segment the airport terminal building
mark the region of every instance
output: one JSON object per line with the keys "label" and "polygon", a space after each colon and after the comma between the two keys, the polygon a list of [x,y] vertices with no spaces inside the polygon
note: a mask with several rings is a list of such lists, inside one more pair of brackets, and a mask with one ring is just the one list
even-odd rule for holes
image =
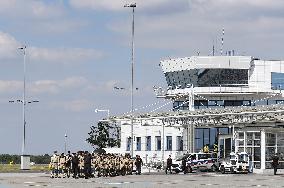
{"label": "airport terminal building", "polygon": [[[281,164],[284,165],[284,98],[282,92],[284,85],[284,61],[276,60],[267,61],[247,56],[193,56],[191,57],[164,60],[160,62],[168,86],[166,89],[160,88],[155,88],[157,97],[167,99],[173,103],[173,110],[169,112],[134,114],[134,153],[147,160],[157,160],[166,159],[171,153],[172,157],[188,152],[199,152],[206,145],[212,150],[217,143],[220,157],[226,157],[231,152],[237,152],[246,151],[251,157],[255,169],[266,169],[271,168],[271,158],[275,153],[279,154]],[[131,145],[130,115],[113,118],[121,123],[121,150],[129,153]]]}

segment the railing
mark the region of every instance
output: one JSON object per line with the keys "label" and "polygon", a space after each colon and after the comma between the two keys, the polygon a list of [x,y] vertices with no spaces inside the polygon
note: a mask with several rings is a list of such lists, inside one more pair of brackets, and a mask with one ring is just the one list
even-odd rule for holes
{"label": "railing", "polygon": [[[281,93],[281,90],[273,90],[270,88],[262,87],[264,88],[254,87],[245,86],[231,87],[226,87],[220,86],[218,87],[195,87],[194,90],[194,94],[207,94],[226,93],[240,94],[247,93],[252,93],[250,94],[257,93]],[[173,96],[180,95],[188,95],[189,92],[190,94],[191,88],[177,89],[169,89],[169,90],[160,87],[155,90],[157,97]]]}

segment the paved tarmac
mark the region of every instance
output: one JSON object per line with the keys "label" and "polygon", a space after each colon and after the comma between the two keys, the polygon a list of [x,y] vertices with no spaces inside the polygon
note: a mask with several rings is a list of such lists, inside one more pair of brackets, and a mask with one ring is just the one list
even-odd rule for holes
{"label": "paved tarmac", "polygon": [[284,174],[277,175],[249,174],[226,174],[201,172],[186,175],[182,174],[172,174],[168,175],[161,173],[153,173],[141,175],[135,175],[112,177],[104,177],[88,179],[81,179],[65,178],[51,179],[48,174],[36,173],[4,174],[0,174],[0,188],[14,188],[37,187],[68,188],[90,188],[96,187],[100,188],[104,187],[111,188],[119,188],[123,187],[128,188],[145,188],[152,187],[156,188],[179,187],[187,187],[216,188],[255,187],[284,188]]}

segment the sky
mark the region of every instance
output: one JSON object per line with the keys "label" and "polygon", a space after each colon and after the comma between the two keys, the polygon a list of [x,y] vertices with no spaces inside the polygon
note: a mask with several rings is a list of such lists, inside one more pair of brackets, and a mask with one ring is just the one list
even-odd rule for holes
{"label": "sky", "polygon": [[[26,97],[28,101],[39,99],[39,103],[32,103],[26,105],[27,139],[26,154],[50,154],[55,150],[64,151],[64,135],[67,134],[67,149],[74,151],[81,150],[90,150],[91,146],[85,142],[91,125],[108,115],[104,112],[96,113],[95,109],[109,109],[111,115],[118,115],[130,111],[131,50],[131,30],[132,12],[131,8],[123,8],[124,4],[134,2],[128,0],[0,0],[0,7],[0,149],[0,153],[20,154],[23,134],[22,111],[21,104],[7,102],[22,98],[23,88],[23,53],[17,47],[27,45],[26,70]],[[213,43],[216,48],[216,54],[219,54],[223,27],[225,29],[224,50],[235,50],[237,55],[248,55],[269,60],[284,59],[284,0],[140,0],[136,0],[137,6],[135,10],[135,55],[134,84],[138,89],[134,94],[134,108],[139,112],[151,111],[166,103],[163,99],[156,99],[152,86],[167,87],[159,62],[164,59],[190,56],[199,54],[206,55],[211,54]],[[170,105],[167,105],[157,111],[165,111],[170,110]],[[114,86],[126,88],[124,90],[114,90]]]}

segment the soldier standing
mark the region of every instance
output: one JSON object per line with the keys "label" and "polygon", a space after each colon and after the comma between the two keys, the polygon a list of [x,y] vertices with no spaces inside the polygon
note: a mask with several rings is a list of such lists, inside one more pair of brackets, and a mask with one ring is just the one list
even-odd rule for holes
{"label": "soldier standing", "polygon": [[92,165],[91,164],[92,168],[92,177],[96,177],[95,176],[97,165],[97,157],[94,152],[93,154],[92,152],[92,157],[91,161]]}
{"label": "soldier standing", "polygon": [[272,166],[274,169],[274,174],[275,176],[277,172],[277,168],[279,164],[279,158],[277,154],[275,154],[272,158]]}
{"label": "soldier standing", "polygon": [[136,167],[136,175],[140,175],[141,173],[141,168],[143,163],[142,160],[139,155],[137,155],[135,163]]}
{"label": "soldier standing", "polygon": [[66,172],[68,179],[70,177],[71,171],[72,160],[72,156],[70,151],[68,151],[68,154],[66,156]]}
{"label": "soldier standing", "polygon": [[169,170],[171,175],[172,173],[171,169],[172,165],[172,161],[171,156],[170,154],[169,157],[167,160],[166,173],[166,175],[168,170]]}
{"label": "soldier standing", "polygon": [[184,174],[188,173],[187,163],[186,165],[187,160],[186,156],[183,156],[182,161],[182,168],[184,172]]}
{"label": "soldier standing", "polygon": [[79,159],[76,153],[73,153],[72,160],[72,166],[73,178],[77,179],[78,178],[79,166],[78,168],[79,163]]}
{"label": "soldier standing", "polygon": [[49,177],[53,178],[57,178],[58,176],[58,169],[59,157],[56,150],[55,152],[54,150],[54,153],[51,157],[50,167],[51,169],[51,176]]}
{"label": "soldier standing", "polygon": [[92,161],[91,154],[87,151],[85,151],[84,160],[84,173],[85,179],[88,179],[91,175],[91,162],[92,164],[91,159]]}
{"label": "soldier standing", "polygon": [[79,160],[79,177],[83,177],[84,173],[84,156],[82,151],[80,151],[78,156]]}
{"label": "soldier standing", "polygon": [[62,153],[59,158],[59,167],[60,171],[59,169],[60,175],[60,177],[65,178],[66,176],[66,159],[64,153]]}

